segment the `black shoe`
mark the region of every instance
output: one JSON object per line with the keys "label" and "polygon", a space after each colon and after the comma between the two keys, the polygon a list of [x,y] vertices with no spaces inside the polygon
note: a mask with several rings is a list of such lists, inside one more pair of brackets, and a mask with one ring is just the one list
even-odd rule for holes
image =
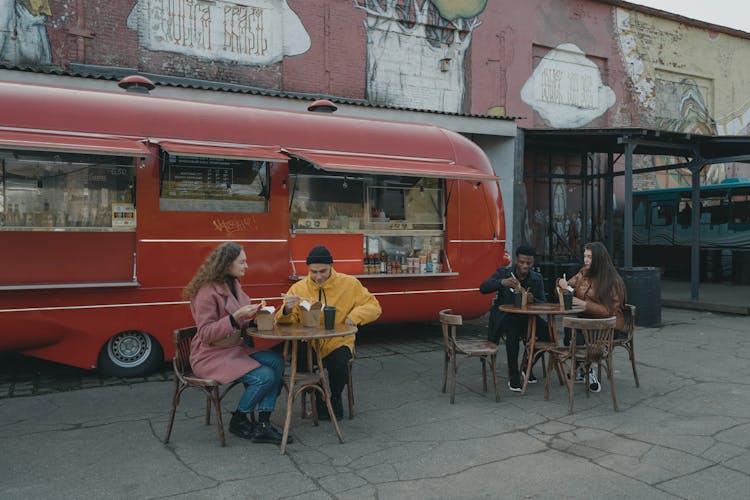
{"label": "black shoe", "polygon": [[[343,419],[343,405],[341,397],[335,397],[331,396],[331,404],[333,411],[334,415],[338,421]],[[317,397],[316,400],[317,411],[319,420],[330,420],[330,415],[329,415],[327,407],[321,397]]]}
{"label": "black shoe", "polygon": [[[252,438],[253,443],[264,443],[281,444],[283,435],[270,424],[270,422],[260,422],[256,424],[255,433]],[[293,443],[293,438],[288,435],[287,444]]]}
{"label": "black shoe", "polygon": [[508,382],[508,386],[511,391],[514,392],[521,392],[522,390],[522,385],[520,381],[520,379],[518,375],[514,376],[511,376]]}
{"label": "black shoe", "polygon": [[255,430],[256,424],[248,420],[245,413],[238,412],[234,412],[230,421],[229,427],[229,431],[233,434],[244,439],[253,439],[255,434],[256,428]]}

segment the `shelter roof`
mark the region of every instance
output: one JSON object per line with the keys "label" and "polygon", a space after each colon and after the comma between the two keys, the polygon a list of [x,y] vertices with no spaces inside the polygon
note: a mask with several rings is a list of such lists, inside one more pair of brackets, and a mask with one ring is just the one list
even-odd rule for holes
{"label": "shelter roof", "polygon": [[625,153],[627,144],[636,145],[632,154],[645,155],[658,155],[699,159],[708,163],[745,162],[750,163],[750,136],[714,136],[641,128],[609,128],[595,129],[583,128],[581,129],[524,129],[524,141],[526,150],[550,150],[573,153]]}

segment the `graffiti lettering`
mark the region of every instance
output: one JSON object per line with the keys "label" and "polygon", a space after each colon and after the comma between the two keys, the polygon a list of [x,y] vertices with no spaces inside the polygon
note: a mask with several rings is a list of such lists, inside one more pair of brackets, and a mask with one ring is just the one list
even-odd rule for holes
{"label": "graffiti lettering", "polygon": [[542,76],[540,101],[559,103],[561,100],[560,84],[562,72],[561,70],[549,68],[543,71]]}
{"label": "graffiti lettering", "polygon": [[545,102],[573,106],[588,109],[594,109],[598,106],[595,100],[595,94],[591,91],[594,83],[590,75],[577,73],[555,68],[545,68],[541,74],[541,80],[539,100]]}
{"label": "graffiti lettering", "polygon": [[212,221],[215,231],[223,233],[230,234],[241,231],[257,230],[257,225],[253,218],[245,218],[243,219],[216,219]]}
{"label": "graffiti lettering", "polygon": [[153,6],[152,17],[159,20],[158,30],[165,40],[177,46],[210,50],[211,46],[211,13],[210,4],[200,0],[161,0]]}
{"label": "graffiti lettering", "polygon": [[278,62],[286,55],[296,55],[306,52],[310,46],[310,39],[298,16],[289,7],[286,0],[137,0],[127,22],[129,28],[139,30],[141,47],[150,50],[169,51],[212,60],[254,64],[272,64]]}
{"label": "graffiti lettering", "polygon": [[253,55],[265,55],[268,49],[268,39],[264,35],[264,9],[257,7],[231,6],[224,6],[224,39],[223,50],[234,53]]}

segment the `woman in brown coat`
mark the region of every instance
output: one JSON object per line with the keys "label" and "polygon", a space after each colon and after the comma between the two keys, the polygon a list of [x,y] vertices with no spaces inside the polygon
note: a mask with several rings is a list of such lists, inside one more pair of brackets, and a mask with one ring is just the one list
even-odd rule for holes
{"label": "woman in brown coat", "polygon": [[[624,283],[613,264],[605,246],[598,241],[584,245],[584,266],[576,275],[569,280],[562,279],[558,280],[558,286],[563,289],[569,286],[574,289],[574,304],[585,307],[581,317],[592,318],[601,318],[616,317],[616,329],[621,331],[624,327],[624,305],[626,301],[626,293]],[[590,389],[595,392],[599,392],[600,385],[592,370],[590,377]],[[566,345],[569,341],[568,334],[566,331]]]}

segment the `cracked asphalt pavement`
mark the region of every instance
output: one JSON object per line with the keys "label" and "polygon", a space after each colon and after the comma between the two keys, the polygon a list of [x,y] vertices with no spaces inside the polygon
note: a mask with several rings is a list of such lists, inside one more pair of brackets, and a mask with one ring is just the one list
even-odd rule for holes
{"label": "cracked asphalt pavement", "polygon": [[[6,355],[0,368],[0,498],[171,498],[178,499],[269,498],[298,499],[399,498],[747,498],[750,485],[750,340],[746,317],[664,308],[662,327],[636,329],[636,354],[641,387],[636,389],[625,350],[615,353],[615,383],[620,412],[613,411],[609,383],[588,398],[577,385],[573,415],[567,414],[567,392],[553,378],[550,401],[544,401],[542,383],[531,385],[525,397],[508,391],[504,348],[499,355],[501,402],[495,402],[492,391],[483,394],[479,361],[470,360],[460,366],[455,405],[441,392],[442,366],[441,337],[437,324],[375,326],[359,335],[354,375],[356,417],[339,422],[345,439],[340,445],[329,422],[316,427],[295,408],[291,432],[295,439],[283,456],[275,445],[249,443],[227,433],[227,447],[220,447],[215,426],[204,426],[204,402],[199,392],[187,390],[180,403],[170,444],[163,445],[172,392],[170,367],[144,379],[106,379],[87,372]],[[458,334],[482,337],[485,319],[469,321]],[[237,389],[224,400],[225,423],[240,393]],[[271,420],[281,425],[286,399],[281,397]]]}

